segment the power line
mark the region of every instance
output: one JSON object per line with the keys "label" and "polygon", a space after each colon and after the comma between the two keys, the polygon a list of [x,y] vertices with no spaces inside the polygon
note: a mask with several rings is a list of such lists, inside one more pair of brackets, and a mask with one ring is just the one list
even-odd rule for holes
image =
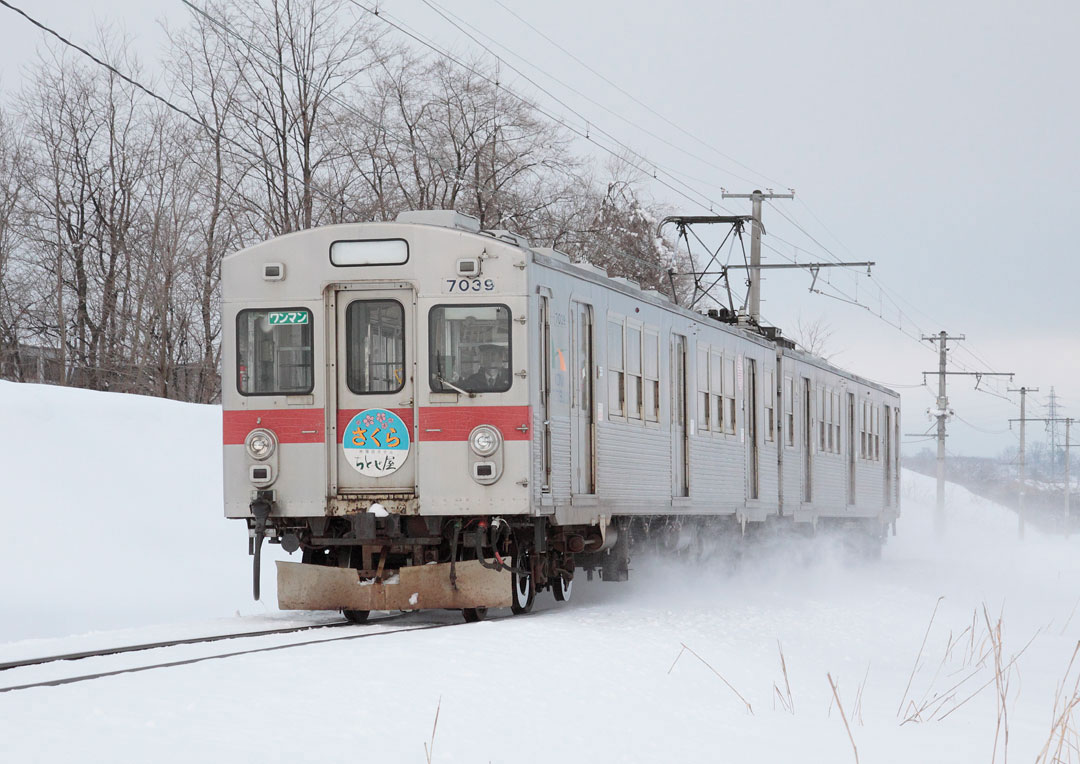
{"label": "power line", "polygon": [[[697,189],[681,181],[665,168],[598,127],[583,115],[520,70],[508,63],[507,67],[514,71],[526,81],[571,113],[587,126],[585,130],[570,124],[564,119],[539,106],[482,72],[469,65],[384,11],[370,8],[357,0],[350,0],[351,3],[448,60],[495,86],[500,87],[511,96],[555,122],[575,135],[592,143],[615,159],[649,177],[669,190],[700,208],[712,211],[716,209],[731,211]],[[502,61],[493,51],[452,20],[444,16],[447,21],[497,60]],[[636,164],[619,152],[594,138],[588,126],[644,165]],[[682,189],[658,176],[661,171]]]}
{"label": "power line", "polygon": [[[249,148],[209,124],[204,120],[172,102],[98,57],[83,47],[73,42],[50,27],[28,15],[25,11],[13,5],[7,0],[0,0],[0,4],[15,12],[40,29],[81,54],[173,111],[181,115],[216,137],[238,148],[256,160],[263,163],[268,167],[272,167],[266,158],[260,156]],[[340,200],[336,197],[329,194],[313,184],[309,183],[311,189],[323,195],[336,205]],[[287,173],[282,174],[298,183],[303,184],[303,180]],[[272,168],[276,171],[281,168]]]}
{"label": "power line", "polygon": [[683,128],[599,72],[547,35],[499,0],[493,0],[502,8],[559,50],[590,72],[646,110],[703,147],[728,160],[774,185],[787,188],[787,185],[775,180],[743,163],[737,159],[717,149]]}

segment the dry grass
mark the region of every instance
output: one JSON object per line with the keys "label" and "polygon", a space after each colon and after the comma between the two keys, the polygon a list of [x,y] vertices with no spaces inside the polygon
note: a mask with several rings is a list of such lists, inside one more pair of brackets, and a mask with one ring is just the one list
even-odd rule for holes
{"label": "dry grass", "polygon": [[795,712],[794,705],[788,673],[786,665],[786,661],[782,645],[778,639],[777,642],[784,684],[784,689],[783,693],[774,681],[773,685],[774,695],[774,710],[775,708],[775,699],[778,699],[785,710],[793,716]]}
{"label": "dry grass", "polygon": [[693,650],[684,643],[680,643],[681,649],[672,664],[667,673],[670,674],[681,657],[684,652],[689,652],[713,672],[739,699],[744,705],[748,713],[753,715],[753,711],[751,705],[745,698],[733,685],[710,664]]}
{"label": "dry grass", "polygon": [[855,764],[859,763],[858,751],[852,734],[851,729],[842,705],[837,687],[830,674],[827,673],[827,678],[846,730],[853,749]]}
{"label": "dry grass", "polygon": [[1076,675],[1071,692],[1066,698],[1063,694],[1080,649],[1080,642],[1078,642],[1069,661],[1064,675],[1056,691],[1050,732],[1044,745],[1036,759],[1036,764],[1070,764],[1075,761],[1080,761],[1080,738],[1073,715],[1080,704],[1080,671]]}
{"label": "dry grass", "polygon": [[441,695],[439,699],[436,712],[431,736],[430,745],[428,743],[424,743],[425,756],[427,764],[431,764],[434,750],[434,741],[437,729],[439,714],[441,707]]}
{"label": "dry grass", "polygon": [[929,622],[921,645],[917,655],[911,672],[897,711],[898,718],[902,712],[915,675],[918,669],[922,655],[940,604],[944,597],[940,596],[937,600]]}
{"label": "dry grass", "polygon": [[[925,636],[916,664],[901,702],[903,717],[901,726],[910,722],[943,721],[989,688],[994,687],[996,722],[992,763],[999,754],[1007,761],[1009,738],[1009,699],[1018,671],[1017,662],[1042,630],[1038,630],[1016,654],[1007,658],[1004,643],[1004,624],[1002,614],[993,621],[984,602],[980,610],[973,611],[972,620],[958,635],[949,634],[942,658],[919,700],[908,697],[927,640]],[[938,685],[944,676],[951,683],[943,689]]]}

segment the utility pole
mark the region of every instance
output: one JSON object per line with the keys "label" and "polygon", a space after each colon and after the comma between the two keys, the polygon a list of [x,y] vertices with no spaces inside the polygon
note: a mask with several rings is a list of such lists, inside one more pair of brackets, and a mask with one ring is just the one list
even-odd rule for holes
{"label": "utility pole", "polygon": [[1050,466],[1050,483],[1056,482],[1056,463],[1058,448],[1057,423],[1064,420],[1061,416],[1061,409],[1066,408],[1059,404],[1059,398],[1056,394],[1054,386],[1051,386],[1047,404],[1048,416],[1047,428],[1049,436]]}
{"label": "utility pole", "polygon": [[794,193],[780,194],[774,193],[770,190],[764,193],[760,189],[748,194],[733,194],[722,190],[722,199],[745,199],[749,198],[752,202],[752,216],[750,267],[748,274],[749,287],[748,306],[749,318],[754,323],[758,323],[760,316],[760,282],[762,215],[762,201],[766,199],[794,199]]}
{"label": "utility pole", "polygon": [[[1021,388],[1022,395],[1021,404],[1021,416],[1020,420],[1010,419],[1010,426],[1013,421],[1021,421],[1021,468],[1020,505],[1022,511],[1025,492],[1023,476],[1025,462],[1023,458],[1024,430],[1024,421],[1035,421],[1045,423],[1048,427],[1061,422],[1065,422],[1065,444],[1064,448],[1065,456],[1064,483],[1064,519],[1063,532],[1067,537],[1070,533],[1071,507],[1071,490],[1070,467],[1071,429],[1072,418],[1063,417],[1055,418],[1026,418],[1023,395],[1024,388]],[[1023,517],[1021,513],[1021,538],[1023,533]],[[1037,390],[1028,388],[1028,392]]]}
{"label": "utility pole", "polygon": [[922,340],[937,342],[939,346],[939,368],[937,372],[929,371],[923,372],[924,378],[928,375],[937,374],[939,378],[939,388],[937,400],[937,462],[936,467],[937,487],[935,523],[935,529],[939,536],[943,533],[945,522],[944,498],[946,420],[949,415],[946,385],[946,377],[950,375],[973,376],[977,378],[976,387],[983,376],[1007,376],[1012,379],[1013,373],[981,372],[951,372],[946,370],[948,348],[947,341],[965,341],[965,335],[950,336],[943,330],[937,335],[923,336]]}
{"label": "utility pole", "polygon": [[1071,518],[1071,494],[1070,463],[1071,455],[1069,450],[1071,446],[1070,440],[1071,418],[1065,418],[1065,451],[1064,455],[1065,461],[1064,467],[1065,499],[1064,534],[1067,538],[1070,534]]}
{"label": "utility pole", "polygon": [[1026,447],[1025,434],[1026,412],[1026,393],[1031,392],[1038,392],[1038,388],[1027,388],[1022,386],[1019,390],[1009,389],[1009,392],[1020,392],[1021,396],[1020,432],[1019,475],[1018,524],[1018,537],[1024,539],[1025,521],[1025,485]]}

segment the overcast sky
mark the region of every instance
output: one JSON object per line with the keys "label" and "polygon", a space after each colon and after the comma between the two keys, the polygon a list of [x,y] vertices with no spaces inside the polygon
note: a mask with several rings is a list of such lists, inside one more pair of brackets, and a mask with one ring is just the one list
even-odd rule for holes
{"label": "overcast sky", "polygon": [[[458,0],[443,7],[507,47],[499,78],[576,126],[606,130],[647,158],[659,177],[693,197],[720,201],[720,188],[744,192],[756,187],[796,188],[797,200],[774,203],[818,242],[766,206],[766,243],[801,260],[829,259],[823,247],[844,260],[875,260],[874,277],[837,271],[829,275],[834,286],[910,332],[966,334],[954,357],[969,368],[1018,372],[1014,385],[1038,386],[1043,403],[1054,384],[1069,414],[1080,417],[1080,344],[1076,339],[1080,189],[1080,150],[1077,146],[1080,2],[1044,2],[724,2],[648,3],[613,0]],[[920,372],[937,368],[937,355],[863,308],[807,292],[811,277],[798,271],[777,271],[764,283],[762,313],[791,334],[797,318],[826,320],[835,331],[830,343],[836,362],[874,380],[904,387],[904,433],[920,433],[932,426],[925,412],[934,403]],[[190,13],[179,1],[148,3],[120,0],[23,0],[24,9],[78,42],[92,44],[96,22],[114,23],[127,30],[151,72],[163,41],[159,21],[182,26]],[[950,424],[950,452],[991,456],[1018,442],[1006,423],[1019,409],[1006,400],[973,391],[974,379],[951,377],[949,398],[960,419]],[[15,91],[43,38],[39,32],[7,9],[0,8],[0,86]],[[484,53],[419,0],[382,0],[380,8],[456,53]],[[673,127],[581,66],[503,8],[499,2],[679,128]],[[684,214],[702,214],[707,210],[654,181],[650,193]],[[510,70],[516,65],[572,108],[560,106]],[[548,76],[570,83],[590,100],[573,94]],[[901,317],[877,284],[881,283],[906,314]],[[728,209],[748,214],[749,203],[727,202]],[[1043,438],[1042,425],[1029,430],[1035,440]],[[910,442],[906,452],[934,444]],[[1035,403],[1028,416],[1046,416]],[[782,261],[766,248],[767,263]]]}

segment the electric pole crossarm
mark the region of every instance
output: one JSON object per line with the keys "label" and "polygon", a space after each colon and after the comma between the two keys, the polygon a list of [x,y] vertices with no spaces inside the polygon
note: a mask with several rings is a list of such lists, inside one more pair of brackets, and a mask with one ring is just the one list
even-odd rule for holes
{"label": "electric pole crossarm", "polygon": [[[755,266],[748,264],[741,264],[737,263],[726,266],[724,271],[705,271],[696,275],[722,275],[728,270],[735,270],[754,269],[758,270],[781,269],[815,269],[831,267],[868,267],[876,265],[876,261],[861,261],[858,262],[799,263],[788,263],[762,264]],[[695,274],[676,273],[675,276],[686,276]]]}

